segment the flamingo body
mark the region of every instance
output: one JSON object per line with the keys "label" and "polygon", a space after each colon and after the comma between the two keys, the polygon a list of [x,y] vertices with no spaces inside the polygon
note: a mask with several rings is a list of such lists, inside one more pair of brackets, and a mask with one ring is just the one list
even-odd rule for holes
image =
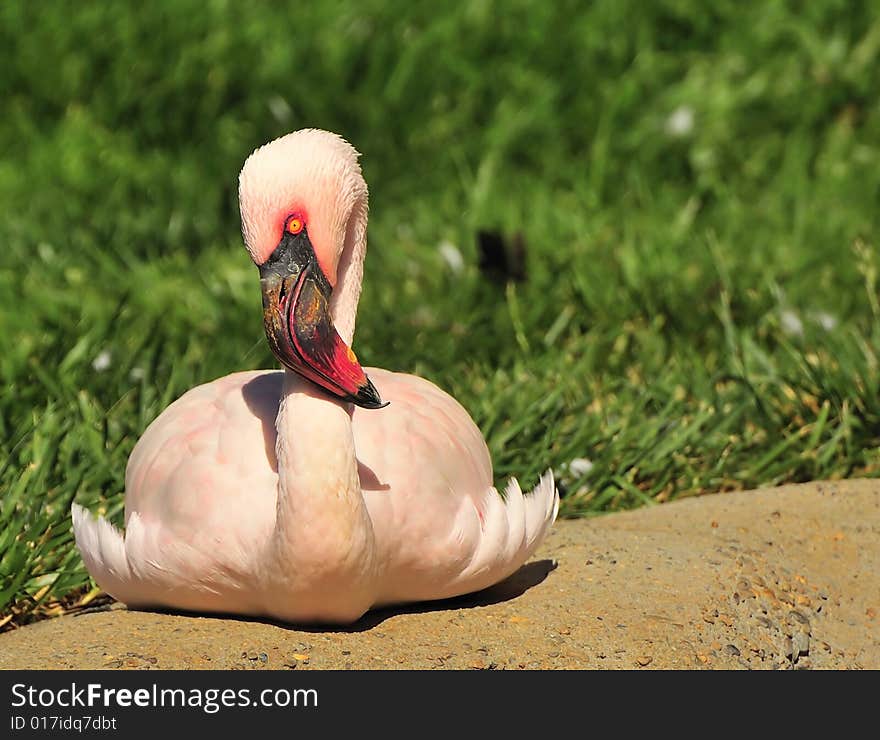
{"label": "flamingo body", "polygon": [[[493,486],[491,458],[479,430],[460,404],[433,384],[415,376],[366,367],[366,373],[390,406],[361,408],[329,394],[291,370],[239,372],[192,389],[168,407],[148,428],[132,452],[126,472],[125,534],[76,505],[72,508],[75,536],[87,568],[104,590],[132,607],[156,607],[265,616],[293,622],[351,622],[376,605],[445,598],[482,589],[512,574],[533,552],[556,517],[559,501],[550,472],[526,497],[512,479],[503,498]],[[318,254],[321,264],[337,268],[332,254]],[[360,269],[347,271],[360,280]]]}

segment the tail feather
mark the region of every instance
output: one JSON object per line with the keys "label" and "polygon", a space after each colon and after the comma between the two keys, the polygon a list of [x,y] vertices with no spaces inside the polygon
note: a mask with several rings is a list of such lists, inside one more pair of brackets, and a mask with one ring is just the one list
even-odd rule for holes
{"label": "tail feather", "polygon": [[233,568],[225,569],[217,565],[216,553],[201,551],[190,542],[170,540],[154,527],[147,527],[137,512],[130,512],[124,534],[104,518],[94,516],[83,507],[73,504],[72,513],[74,537],[88,571],[100,588],[129,607],[143,608],[168,606],[196,611],[224,611],[246,613],[260,613],[260,602],[240,586],[243,581],[240,573]]}
{"label": "tail feather", "polygon": [[128,594],[128,585],[131,581],[131,569],[126,553],[123,533],[103,517],[94,517],[82,506],[73,503],[72,510],[73,530],[76,543],[88,571],[101,588],[115,598],[125,602]]}
{"label": "tail feather", "polygon": [[530,557],[541,543],[555,520],[558,512],[559,499],[552,470],[548,470],[541,478],[537,486],[527,494],[523,494],[520,486],[516,478],[511,478],[505,490],[504,501],[508,524],[508,536],[505,554],[512,561],[518,560],[520,564]]}
{"label": "tail feather", "polygon": [[527,557],[531,556],[543,540],[557,517],[559,505],[559,499],[552,470],[548,470],[541,478],[537,486],[525,497],[526,533],[526,545]]}
{"label": "tail feather", "polygon": [[74,504],[71,511],[75,541],[88,571],[100,588],[117,600],[131,607],[155,606],[173,603],[163,596],[176,586],[175,576],[153,559],[141,557],[132,559],[131,552],[158,552],[154,546],[149,548],[144,544],[149,537],[137,512],[130,513],[125,534],[104,518],[93,515],[82,506]]}
{"label": "tail feather", "polygon": [[518,559],[527,547],[528,537],[527,506],[520,486],[516,478],[511,478],[505,490],[504,500],[508,524],[508,535],[505,550],[505,558],[511,561]]}
{"label": "tail feather", "polygon": [[470,590],[477,590],[496,583],[516,571],[530,557],[545,538],[558,513],[559,499],[552,472],[548,470],[530,493],[524,495],[516,478],[510,478],[503,499],[495,489],[490,489],[483,516],[485,520],[479,548],[459,582],[467,585]]}

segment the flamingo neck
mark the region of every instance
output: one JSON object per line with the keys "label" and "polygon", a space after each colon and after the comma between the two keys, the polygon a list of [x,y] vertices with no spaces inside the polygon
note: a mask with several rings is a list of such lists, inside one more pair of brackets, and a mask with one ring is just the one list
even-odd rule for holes
{"label": "flamingo neck", "polygon": [[373,527],[362,495],[351,423],[352,406],[331,398],[311,383],[287,369],[276,420],[277,436],[278,491],[274,540],[274,577],[284,581],[281,585],[293,598],[314,583],[327,582],[328,575],[343,587],[352,582],[351,588],[371,587],[375,568]]}
{"label": "flamingo neck", "polygon": [[[283,548],[293,546],[299,541],[309,541],[311,531],[320,530],[316,523],[325,522],[341,536],[348,536],[353,530],[364,526],[371,531],[362,496],[351,424],[352,406],[333,398],[291,370],[286,370],[276,422],[279,484],[277,527]],[[342,340],[351,345],[360,293],[366,247],[367,202],[365,196],[355,201],[345,227],[343,245],[337,270],[337,284],[333,291],[330,308],[334,324]]]}

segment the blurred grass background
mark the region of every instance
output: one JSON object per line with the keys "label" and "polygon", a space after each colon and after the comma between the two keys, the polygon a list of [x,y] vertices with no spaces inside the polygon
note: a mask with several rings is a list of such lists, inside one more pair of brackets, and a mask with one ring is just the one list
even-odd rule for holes
{"label": "blurred grass background", "polygon": [[[9,2],[0,3],[0,374],[0,626],[8,628],[94,597],[70,534],[69,507],[74,499],[120,522],[126,457],[145,426],[185,389],[236,370],[274,366],[262,334],[257,275],[241,245],[236,195],[238,169],[253,148],[290,130],[312,125],[339,132],[359,147],[371,195],[370,250],[355,347],[367,364],[426,375],[461,400],[487,435],[499,482],[513,474],[529,485],[549,466],[561,476],[564,515],[585,515],[715,491],[818,478],[878,475],[880,431],[877,225],[880,212],[880,20],[872,2],[665,1],[408,3],[398,0],[281,4],[182,0],[144,5]],[[480,228],[522,237],[526,248],[525,280],[492,280],[480,270],[475,236]]]}

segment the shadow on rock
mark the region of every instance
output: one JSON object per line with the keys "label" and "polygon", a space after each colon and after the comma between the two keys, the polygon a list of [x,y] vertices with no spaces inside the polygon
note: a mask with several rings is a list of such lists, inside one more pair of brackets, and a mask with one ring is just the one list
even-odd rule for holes
{"label": "shadow on rock", "polygon": [[338,632],[360,632],[374,628],[389,618],[401,614],[415,614],[475,608],[488,606],[517,598],[533,587],[544,581],[557,566],[555,561],[544,559],[526,564],[506,579],[481,591],[447,599],[385,607],[369,611],[354,624],[347,626],[301,626],[296,628],[304,631],[317,632],[333,631]]}

